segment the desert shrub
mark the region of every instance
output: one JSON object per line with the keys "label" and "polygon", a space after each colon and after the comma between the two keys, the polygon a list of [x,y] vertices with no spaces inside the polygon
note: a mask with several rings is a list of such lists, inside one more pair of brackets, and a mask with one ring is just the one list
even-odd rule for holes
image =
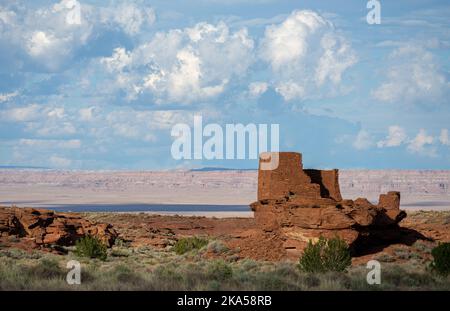
{"label": "desert shrub", "polygon": [[170,262],[172,263],[158,265],[153,272],[154,276],[160,279],[170,279],[181,280],[181,276],[179,272],[177,270],[177,264]]}
{"label": "desert shrub", "polygon": [[418,272],[414,271],[416,269],[410,266],[404,264],[402,265],[389,265],[383,268],[383,281],[384,289],[396,289],[401,290],[408,289],[410,290],[415,288],[426,289],[431,289],[435,282],[431,274],[427,273]]}
{"label": "desert shrub", "polygon": [[12,248],[8,249],[2,250],[0,252],[0,257],[7,257],[15,259],[37,259],[41,258],[41,253],[37,251],[33,251],[31,252],[20,249]]}
{"label": "desert shrub", "polygon": [[130,252],[128,250],[120,249],[113,249],[110,253],[111,256],[116,257],[128,257],[130,256]]}
{"label": "desert shrub", "polygon": [[413,248],[421,252],[430,253],[431,253],[432,247],[432,246],[429,242],[425,242],[420,240],[418,240],[413,244]]}
{"label": "desert shrub", "polygon": [[240,262],[240,268],[245,271],[257,270],[258,266],[258,262],[252,259],[246,258],[241,261]]}
{"label": "desert shrub", "polygon": [[250,275],[250,278],[247,283],[247,286],[251,286],[255,289],[252,290],[273,291],[300,290],[301,288],[300,286],[296,286],[295,282],[291,282],[290,278],[285,278],[279,275],[274,271],[269,271],[259,272],[255,274]]}
{"label": "desert shrub", "polygon": [[173,263],[166,264],[161,264],[155,268],[152,274],[152,288],[155,290],[185,290],[182,285],[184,279],[182,274],[178,271],[177,267],[180,265]]}
{"label": "desert shrub", "polygon": [[431,253],[433,257],[433,260],[430,265],[431,269],[441,275],[446,276],[450,274],[450,243],[442,243],[432,249]]}
{"label": "desert shrub", "polygon": [[326,271],[345,271],[351,264],[351,257],[350,252],[347,245],[345,241],[337,237],[328,240],[326,246],[323,251],[323,264]]}
{"label": "desert shrub", "polygon": [[398,249],[394,249],[394,253],[398,258],[402,259],[407,260],[412,258],[412,254],[409,250],[402,248],[396,248]]}
{"label": "desert shrub", "polygon": [[37,265],[32,266],[27,269],[28,277],[35,279],[53,279],[57,278],[61,279],[66,275],[56,260],[44,258],[44,259],[40,260]]}
{"label": "desert shrub", "polygon": [[450,216],[448,216],[444,218],[443,223],[445,225],[450,224]]}
{"label": "desert shrub", "polygon": [[114,276],[118,283],[128,283],[136,285],[144,284],[144,280],[134,271],[127,266],[123,265],[119,265],[114,268],[113,273]]}
{"label": "desert shrub", "polygon": [[346,242],[338,237],[327,239],[321,236],[316,244],[310,240],[307,247],[306,247],[302,256],[300,257],[298,266],[301,271],[309,272],[346,271],[351,264],[351,256]]}
{"label": "desert shrub", "polygon": [[189,252],[193,250],[198,250],[202,248],[208,244],[208,240],[203,238],[195,237],[188,237],[184,238],[180,238],[174,245],[172,249],[178,254],[180,255]]}
{"label": "desert shrub", "polygon": [[128,247],[130,245],[129,241],[125,241],[125,240],[119,237],[117,238],[116,238],[114,242],[114,246],[121,247]]}
{"label": "desert shrub", "polygon": [[107,256],[107,249],[106,245],[102,243],[103,242],[96,237],[90,236],[86,236],[81,238],[76,242],[75,253],[76,255],[81,257],[96,258],[103,260],[106,260]]}
{"label": "desert shrub", "polygon": [[221,241],[216,241],[213,241],[208,244],[208,250],[216,254],[223,254],[229,251],[229,248]]}
{"label": "desert shrub", "polygon": [[220,281],[214,280],[212,280],[208,282],[206,288],[209,291],[220,291],[222,287],[222,283]]}
{"label": "desert shrub", "polygon": [[233,271],[230,265],[224,261],[222,260],[216,260],[212,262],[211,262],[208,268],[208,272],[210,276],[211,277],[216,280],[226,280],[232,277],[233,273]]}
{"label": "desert shrub", "polygon": [[318,242],[314,244],[311,240],[309,242],[302,255],[299,260],[299,269],[303,271],[310,272],[324,272],[324,269],[322,261],[322,250],[326,243],[324,239],[320,238]]}
{"label": "desert shrub", "polygon": [[305,285],[307,288],[311,288],[320,286],[321,282],[320,278],[315,275],[309,274],[307,274],[303,281]]}

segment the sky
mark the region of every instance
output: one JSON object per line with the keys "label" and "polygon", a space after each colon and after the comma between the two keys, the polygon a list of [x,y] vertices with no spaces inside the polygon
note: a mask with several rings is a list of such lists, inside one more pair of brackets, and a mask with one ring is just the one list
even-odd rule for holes
{"label": "sky", "polygon": [[366,1],[283,1],[261,0],[117,1],[78,0],[48,1],[20,1],[0,0],[0,166],[27,166],[63,169],[112,170],[158,170],[206,167],[257,168],[257,160],[177,160],[171,155],[172,127],[181,123],[192,125],[194,116],[202,116],[204,124],[280,124],[279,150],[301,152],[306,167],[357,169],[450,169],[450,2],[434,0],[380,1],[380,24],[368,24],[366,16],[369,12]]}

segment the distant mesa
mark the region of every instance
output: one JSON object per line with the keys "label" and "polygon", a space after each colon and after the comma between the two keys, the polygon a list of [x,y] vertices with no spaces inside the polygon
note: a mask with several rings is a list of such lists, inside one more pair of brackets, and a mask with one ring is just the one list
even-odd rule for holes
{"label": "distant mesa", "polygon": [[[282,237],[285,249],[290,253],[299,254],[310,240],[314,240],[321,236],[330,237],[339,236],[349,244],[352,250],[356,251],[358,247],[365,243],[387,242],[397,239],[402,233],[398,224],[407,214],[400,209],[400,193],[393,191],[380,195],[378,204],[374,205],[364,198],[352,200],[342,198],[339,185],[339,173],[337,169],[327,170],[303,169],[301,153],[293,152],[279,152],[279,166],[273,170],[258,170],[258,200],[250,205],[254,213],[257,224],[266,232],[273,232]],[[260,158],[260,169],[261,163],[266,160]]]}
{"label": "distant mesa", "polygon": [[223,171],[256,171],[256,169],[250,168],[235,168],[217,167],[204,167],[200,168],[195,168],[190,170],[190,171],[195,172],[206,172]]}

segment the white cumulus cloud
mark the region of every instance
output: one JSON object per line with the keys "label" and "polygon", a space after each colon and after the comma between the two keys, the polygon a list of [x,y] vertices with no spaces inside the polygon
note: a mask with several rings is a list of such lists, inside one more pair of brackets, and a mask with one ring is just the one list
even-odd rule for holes
{"label": "white cumulus cloud", "polygon": [[268,26],[261,44],[260,53],[262,59],[269,63],[275,76],[273,82],[277,91],[287,100],[302,99],[314,96],[323,96],[323,94],[335,94],[340,90],[339,86],[342,80],[342,75],[353,65],[358,61],[355,53],[346,39],[336,31],[332,23],[315,12],[305,10],[292,12],[282,23]]}
{"label": "white cumulus cloud", "polygon": [[358,150],[364,150],[369,148],[373,146],[373,139],[371,135],[365,130],[360,130],[357,135],[353,143],[353,147]]}
{"label": "white cumulus cloud", "polygon": [[71,115],[65,112],[65,108],[61,106],[57,106],[50,104],[46,105],[31,104],[20,107],[11,108],[0,111],[0,120],[6,122],[23,123],[25,131],[36,135],[45,137],[71,135],[77,132],[76,126],[75,126]]}
{"label": "white cumulus cloud", "polygon": [[[22,51],[28,55],[30,61],[36,63],[42,68],[49,71],[58,71],[63,65],[67,65],[82,47],[86,46],[89,42],[110,29],[116,29],[131,37],[141,34],[144,30],[155,22],[155,13],[154,9],[145,5],[123,1],[115,1],[106,6],[88,4],[84,1],[68,0],[63,0],[54,4],[35,8],[24,6],[13,6],[9,9],[0,7],[0,41],[10,49]],[[18,51],[14,54],[22,54]]]}
{"label": "white cumulus cloud", "polygon": [[156,104],[173,103],[189,104],[195,101],[211,99],[222,93],[232,79],[244,76],[253,60],[253,41],[249,36],[246,29],[232,32],[223,21],[215,25],[202,22],[190,28],[172,30],[155,34],[152,39],[131,51],[127,51],[123,48],[116,49],[111,57],[102,58],[101,62],[109,72],[113,73],[115,77],[115,86],[126,91],[129,99],[135,99],[139,94],[148,93],[154,96]]}
{"label": "white cumulus cloud", "polygon": [[406,44],[395,49],[390,55],[391,65],[386,68],[386,81],[382,83],[379,87],[372,91],[372,95],[377,99],[383,102],[394,103],[419,104],[427,106],[431,104],[440,103],[446,100],[450,85],[434,56],[431,52],[418,45]]}
{"label": "white cumulus cloud", "polygon": [[432,136],[428,135],[424,129],[420,129],[418,134],[416,135],[414,139],[411,140],[408,146],[408,150],[414,153],[417,153],[430,156],[436,156],[436,150],[430,147],[433,143],[434,142],[434,138]]}
{"label": "white cumulus cloud", "polygon": [[107,57],[101,58],[101,63],[103,63],[107,68],[110,72],[115,72],[120,71],[125,67],[131,64],[131,59],[130,52],[128,52],[122,47],[118,47],[120,48],[115,48],[111,57]]}
{"label": "white cumulus cloud", "polygon": [[103,8],[100,12],[100,18],[103,23],[108,24],[122,28],[127,34],[131,35],[135,35],[139,33],[143,27],[151,25],[155,22],[156,18],[155,12],[153,8],[139,6],[135,3],[131,3],[123,2],[116,7],[112,7]]}
{"label": "white cumulus cloud", "polygon": [[380,148],[387,147],[394,147],[399,146],[407,141],[407,135],[404,129],[398,125],[394,125],[389,127],[387,137],[383,140],[377,142],[377,146]]}

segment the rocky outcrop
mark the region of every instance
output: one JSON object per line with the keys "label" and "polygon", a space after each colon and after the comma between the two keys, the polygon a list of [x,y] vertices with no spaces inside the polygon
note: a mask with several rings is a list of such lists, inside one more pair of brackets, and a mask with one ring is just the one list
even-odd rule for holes
{"label": "rocky outcrop", "polygon": [[75,214],[56,213],[49,210],[29,208],[5,207],[0,207],[0,236],[14,236],[27,238],[38,245],[55,245],[66,246],[73,245],[77,239],[86,235],[96,236],[107,245],[111,246],[117,237],[117,233],[110,224],[98,223],[94,223]]}
{"label": "rocky outcrop", "polygon": [[[266,232],[276,232],[282,236],[286,250],[299,254],[310,239],[314,240],[321,235],[327,237],[338,236],[342,238],[352,247],[362,238],[366,240],[371,236],[383,236],[383,229],[391,235],[398,227],[398,223],[406,216],[405,212],[400,210],[400,192],[390,192],[380,195],[379,204],[373,204],[363,197],[355,200],[345,200],[341,197],[338,180],[339,176],[338,170],[304,170],[302,164],[302,154],[292,152],[279,152],[279,166],[273,170],[258,170],[258,201],[251,204],[257,224]],[[260,161],[260,167],[262,162],[271,158],[266,155]]]}

